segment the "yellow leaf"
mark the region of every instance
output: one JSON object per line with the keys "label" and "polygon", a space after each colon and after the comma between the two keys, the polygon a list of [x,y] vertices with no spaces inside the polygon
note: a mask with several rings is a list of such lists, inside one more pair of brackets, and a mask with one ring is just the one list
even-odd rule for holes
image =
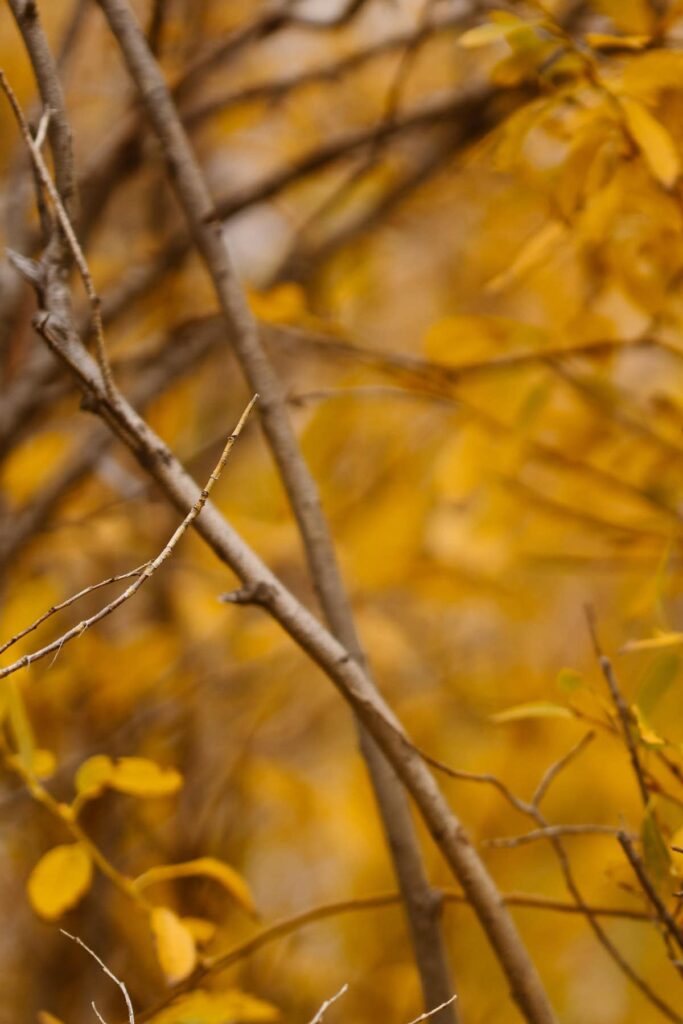
{"label": "yellow leaf", "polygon": [[81,844],[76,843],[56,846],[47,852],[33,869],[27,884],[28,897],[35,912],[47,920],[55,920],[79,901],[89,888],[92,880],[92,864],[90,856]]}
{"label": "yellow leaf", "polygon": [[182,924],[186,927],[192,936],[197,946],[205,946],[212,941],[217,931],[217,927],[215,923],[204,918],[189,916],[185,916],[180,919]]}
{"label": "yellow leaf", "polygon": [[548,255],[551,249],[557,246],[566,233],[565,226],[558,221],[550,221],[530,237],[522,246],[517,256],[509,267],[487,283],[487,290],[493,292],[500,292],[538,266]]}
{"label": "yellow leaf", "polygon": [[110,781],[113,771],[113,761],[106,755],[95,755],[82,763],[77,770],[74,781],[78,795],[84,797],[91,798],[100,794]]}
{"label": "yellow leaf", "polygon": [[190,931],[173,911],[165,907],[156,907],[151,911],[150,922],[158,959],[166,979],[171,985],[180,982],[190,974],[196,965],[197,957],[195,942]]}
{"label": "yellow leaf", "polygon": [[37,1015],[38,1024],[63,1024],[62,1020],[47,1011],[40,1010]]}
{"label": "yellow leaf", "polygon": [[12,678],[6,684],[9,722],[18,751],[20,763],[29,771],[33,771],[33,764],[35,753],[35,745],[32,727],[26,710],[22,695],[16,680]]}
{"label": "yellow leaf", "polygon": [[202,857],[188,862],[168,865],[160,865],[149,870],[135,880],[135,888],[142,889],[150,885],[179,878],[198,876],[208,877],[218,882],[244,910],[253,915],[256,911],[248,885],[238,872],[224,862],[212,857]]}
{"label": "yellow leaf", "polygon": [[250,306],[255,316],[269,323],[292,323],[300,320],[306,316],[306,308],[304,292],[299,285],[290,282],[278,285],[268,291],[260,292],[250,291],[248,297]]}
{"label": "yellow leaf", "polygon": [[625,117],[629,133],[639,148],[654,177],[666,188],[672,188],[679,176],[681,168],[679,154],[673,139],[668,131],[658,120],[654,118],[642,103],[630,97],[622,97],[619,101]]}
{"label": "yellow leaf", "polygon": [[175,793],[182,784],[182,776],[174,769],[161,767],[153,761],[144,758],[132,757],[125,757],[117,760],[108,780],[108,786],[120,792],[139,797],[153,797],[169,795]]}
{"label": "yellow leaf", "polygon": [[611,34],[601,33],[588,33],[585,38],[588,45],[595,49],[606,50],[618,49],[637,50],[641,50],[647,45],[650,40],[650,36],[646,35],[641,35],[619,36]]}
{"label": "yellow leaf", "polygon": [[632,653],[630,652],[664,648],[679,645],[683,643],[683,633],[673,632],[658,632],[654,637],[636,641],[634,640],[628,641],[621,649],[621,653]]}
{"label": "yellow leaf", "polygon": [[572,712],[566,706],[540,701],[521,704],[498,713],[491,716],[491,720],[497,723],[504,723],[528,719],[547,718],[573,718]]}
{"label": "yellow leaf", "polygon": [[503,39],[510,32],[511,25],[502,23],[487,23],[475,27],[463,33],[458,39],[458,45],[467,49],[471,49],[478,48]]}
{"label": "yellow leaf", "polygon": [[56,769],[56,759],[54,754],[46,749],[40,748],[35,750],[33,757],[32,767],[33,773],[38,779],[46,779],[53,775]]}
{"label": "yellow leaf", "polygon": [[224,992],[207,992],[200,989],[189,994],[181,996],[152,1019],[152,1024],[190,1024],[225,1024],[236,1019],[247,1024],[276,1021],[280,1015],[278,1009],[271,1004],[236,989],[231,989]]}
{"label": "yellow leaf", "polygon": [[640,737],[644,743],[653,746],[662,746],[666,745],[666,741],[656,733],[643,716],[639,707],[634,704],[631,709],[634,716]]}

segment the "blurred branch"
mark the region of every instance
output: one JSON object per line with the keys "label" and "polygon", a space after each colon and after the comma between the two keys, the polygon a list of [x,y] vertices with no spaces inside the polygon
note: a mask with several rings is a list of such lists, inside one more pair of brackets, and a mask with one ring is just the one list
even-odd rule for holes
{"label": "blurred branch", "polygon": [[593,909],[584,899],[575,880],[569,859],[560,836],[550,824],[540,809],[540,804],[547,794],[549,786],[568,765],[581,753],[594,737],[594,733],[588,733],[560,759],[547,770],[536,789],[531,801],[527,802],[516,796],[508,786],[494,775],[473,773],[453,768],[421,751],[419,755],[439,771],[455,779],[493,785],[515,809],[531,818],[540,828],[534,837],[548,839],[556,855],[568,890],[573,899],[577,909],[585,918],[596,938],[621,971],[666,1018],[676,1024],[682,1024],[683,1017],[660,997],[659,993],[636,972],[613,943],[599,922]]}
{"label": "blurred branch", "polygon": [[588,605],[585,610],[588,627],[594,650],[604,678],[606,682],[621,725],[622,734],[643,804],[646,808],[649,802],[649,793],[640,760],[633,734],[632,715],[622,693],[610,659],[605,655],[601,647],[598,636],[594,609]]}

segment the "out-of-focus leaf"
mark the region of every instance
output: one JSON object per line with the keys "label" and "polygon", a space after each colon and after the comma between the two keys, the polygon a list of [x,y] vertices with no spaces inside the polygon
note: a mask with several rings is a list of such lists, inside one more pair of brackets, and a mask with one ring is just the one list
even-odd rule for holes
{"label": "out-of-focus leaf", "polygon": [[582,688],[585,684],[582,675],[577,671],[570,668],[562,668],[558,674],[557,679],[557,685],[566,693],[571,693]]}
{"label": "out-of-focus leaf", "polygon": [[82,763],[77,770],[74,781],[77,793],[83,797],[92,798],[100,794],[108,784],[113,774],[114,766],[111,758],[106,755],[95,755]]}
{"label": "out-of-focus leaf", "polygon": [[168,984],[176,984],[186,978],[196,966],[197,956],[195,942],[191,932],[175,913],[166,907],[156,907],[151,911],[150,920],[158,960]]}
{"label": "out-of-focus leaf", "polygon": [[585,38],[587,44],[595,49],[605,50],[624,49],[637,51],[642,49],[650,42],[650,37],[646,35],[639,35],[621,36],[595,32],[597,33],[588,33]]}
{"label": "out-of-focus leaf", "polygon": [[639,686],[636,702],[641,712],[647,716],[652,713],[661,699],[671,687],[678,675],[681,665],[681,660],[680,656],[671,652],[666,652],[656,657],[648,668]]}
{"label": "out-of-focus leaf", "polygon": [[56,769],[57,762],[55,756],[50,750],[39,748],[34,751],[32,770],[35,776],[39,779],[46,779],[53,775]]}
{"label": "out-of-focus leaf", "polygon": [[199,947],[205,946],[212,941],[216,934],[217,928],[216,924],[208,919],[191,916],[184,916],[180,919],[182,924],[186,927]]}
{"label": "out-of-focus leaf", "polygon": [[514,27],[509,24],[498,22],[491,22],[477,26],[464,32],[458,39],[458,45],[466,49],[475,49],[499,41],[507,36]]}
{"label": "out-of-focus leaf", "polygon": [[491,720],[497,723],[505,723],[528,719],[553,718],[574,719],[571,712],[566,706],[550,702],[539,701],[518,705],[491,716]]}
{"label": "out-of-focus leaf", "polygon": [[672,188],[681,173],[680,157],[674,141],[667,129],[655,118],[641,102],[630,97],[622,97],[619,102],[625,116],[629,132],[639,148],[654,177],[666,188]]}
{"label": "out-of-focus leaf", "polygon": [[119,759],[115,762],[107,783],[112,788],[120,792],[139,797],[159,797],[173,794],[182,786],[182,776],[173,768],[163,768],[155,762],[144,758],[132,757],[125,757]]}
{"label": "out-of-focus leaf", "polygon": [[36,865],[28,880],[27,889],[30,902],[37,914],[48,920],[56,920],[67,910],[75,905],[89,889],[93,871],[91,858],[85,848],[79,843],[56,846],[47,852]]}
{"label": "out-of-focus leaf", "polygon": [[152,1018],[152,1024],[229,1024],[235,1020],[246,1024],[275,1021],[281,1017],[278,1009],[271,1004],[236,989],[231,989],[224,992],[209,992],[198,990],[178,998],[171,1005]]}
{"label": "out-of-focus leaf", "polygon": [[640,651],[657,649],[674,646],[678,646],[683,644],[683,633],[675,632],[661,632],[653,637],[640,640],[629,640],[621,649],[621,653],[630,653]]}
{"label": "out-of-focus leaf", "polygon": [[32,772],[35,752],[35,745],[32,728],[28,717],[22,695],[17,682],[14,678],[10,678],[7,682],[8,718],[17,748],[20,761],[27,771]]}
{"label": "out-of-focus leaf", "polygon": [[661,746],[666,745],[666,741],[660,736],[655,731],[645,718],[637,705],[633,705],[632,710],[636,723],[640,738],[647,746]]}
{"label": "out-of-focus leaf", "polygon": [[219,883],[244,910],[251,914],[255,914],[255,906],[248,885],[241,875],[226,863],[211,857],[203,857],[187,862],[168,865],[160,865],[149,870],[135,880],[136,888],[141,890],[151,885],[180,878],[199,876],[210,878]]}
{"label": "out-of-focus leaf", "polygon": [[663,837],[652,806],[647,809],[642,825],[641,832],[644,862],[650,878],[658,891],[663,895],[669,895],[671,867],[671,855]]}
{"label": "out-of-focus leaf", "polygon": [[551,220],[531,236],[521,248],[517,256],[507,268],[487,283],[487,290],[496,293],[504,290],[541,264],[546,258],[559,244],[566,234],[566,227],[558,221]]}
{"label": "out-of-focus leaf", "polygon": [[38,1024],[63,1024],[62,1020],[51,1013],[47,1011],[42,1010],[38,1012],[37,1017]]}

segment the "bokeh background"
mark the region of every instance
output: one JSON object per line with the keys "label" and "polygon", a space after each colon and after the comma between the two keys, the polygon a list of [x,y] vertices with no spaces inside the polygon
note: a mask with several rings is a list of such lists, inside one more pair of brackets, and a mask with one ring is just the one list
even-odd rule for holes
{"label": "bokeh background", "polygon": [[[225,223],[226,238],[288,393],[292,419],[321,491],[362,635],[382,690],[421,748],[455,767],[494,774],[528,798],[545,769],[594,726],[597,738],[554,785],[545,809],[550,821],[642,828],[643,808],[589,637],[584,607],[591,604],[627,700],[640,706],[642,755],[656,793],[650,812],[664,846],[683,824],[683,708],[680,669],[683,408],[681,146],[683,8],[639,0],[557,3],[533,4],[488,5],[447,0],[364,0],[346,18],[333,0],[290,5],[297,18],[218,51],[267,9],[230,0],[135,2],[178,100]],[[326,679],[259,608],[222,605],[217,597],[237,584],[197,537],[188,534],[173,557],[134,600],[52,658],[15,677],[38,743],[57,757],[50,791],[71,800],[75,768],[93,754],[148,757],[183,773],[180,793],[156,801],[109,793],[88,807],[83,826],[125,874],[206,854],[224,859],[248,881],[264,924],[326,902],[392,890],[394,883],[349,712]],[[81,237],[105,310],[107,344],[118,378],[198,481],[205,479],[248,396],[200,262],[183,244],[183,227],[154,140],[136,113],[132,86],[96,5],[64,2],[38,5],[62,69],[81,185]],[[31,331],[31,292],[5,260],[0,268],[0,483],[0,634],[4,640],[69,593],[147,560],[162,548],[178,517],[91,414]],[[309,1019],[324,999],[349,982],[332,1020],[408,1022],[421,1008],[402,913],[387,907],[331,917],[272,944],[212,982],[249,992],[295,1022]],[[119,995],[92,962],[31,911],[24,886],[37,860],[65,835],[9,771],[0,790],[0,1022],[18,1024],[46,1009],[64,1021],[88,1020],[92,997],[110,1022],[123,1016]],[[515,914],[565,1024],[624,1024],[663,1019],[607,957],[580,916],[521,908]],[[216,504],[288,586],[314,607],[295,525],[255,421],[240,441],[216,490]],[[166,991],[146,926],[103,877],[62,923],[99,951],[142,1009]],[[443,922],[466,1024],[521,1020],[470,910],[448,903]],[[29,164],[6,102],[0,103],[1,237],[3,246],[35,255],[37,223]],[[581,835],[565,843],[586,900],[642,910],[646,905],[613,835]],[[501,889],[566,900],[564,881],[547,842],[482,851]],[[179,912],[215,921],[211,950],[228,948],[257,927],[213,882],[193,880],[160,887],[159,897]],[[653,925],[612,919],[605,928],[632,964],[673,1007],[682,1005],[680,981]],[[447,795],[478,844],[530,828],[491,787],[443,779]],[[0,61],[26,110],[37,115],[33,77],[8,9],[0,9]],[[22,654],[78,619],[66,612],[20,648]],[[455,884],[426,837],[429,873],[440,886]],[[679,887],[673,862],[659,880],[666,896]],[[495,715],[534,703],[505,722]]]}

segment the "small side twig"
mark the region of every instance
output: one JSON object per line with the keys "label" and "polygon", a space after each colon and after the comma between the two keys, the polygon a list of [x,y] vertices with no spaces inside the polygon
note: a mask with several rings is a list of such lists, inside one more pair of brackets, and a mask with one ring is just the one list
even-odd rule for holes
{"label": "small side twig", "polygon": [[683,949],[683,933],[672,916],[653,885],[643,862],[636,850],[631,839],[622,831],[617,832],[617,838],[643,890],[654,909],[660,921],[668,933],[682,951]]}
{"label": "small side twig", "polygon": [[594,608],[587,606],[585,612],[594,650],[619,718],[632,767],[639,789],[643,804],[647,806],[649,799],[649,792],[635,742],[633,737],[631,712],[623,696],[610,659],[604,654],[599,641],[596,624]]}
{"label": "small side twig", "polygon": [[[125,984],[115,975],[95,952],[79,937],[68,932],[61,928],[60,931],[63,935],[83,948],[99,965],[103,971],[120,989],[124,997],[127,1007],[129,1024],[135,1024],[135,1016],[131,1000]],[[100,1022],[104,1021],[93,1001],[91,1004],[94,1011]]]}
{"label": "small side twig", "polygon": [[117,397],[111,368],[106,351],[100,297],[96,290],[86,259],[64,205],[43,157],[41,150],[50,115],[50,110],[42,117],[35,140],[17,98],[4,72],[0,68],[0,84],[9,102],[31,157],[38,178],[51,199],[58,221],[82,279],[92,312],[92,322],[98,363],[107,395],[113,402]]}
{"label": "small side twig", "polygon": [[259,396],[255,394],[244,410],[234,430],[228,438],[219,460],[195,503],[175,531],[161,552],[152,560],[145,565],[135,580],[119,595],[111,602],[96,613],[72,627],[60,637],[36,651],[25,655],[13,663],[0,670],[0,680],[52,653],[61,651],[64,644],[80,636],[89,628],[110,614],[132,597],[140,588],[170,556],[184,534],[203,509],[213,487],[220,476],[232,448],[240,434]]}
{"label": "small side twig", "polygon": [[457,998],[457,994],[455,994],[444,1002],[428,1011],[424,1012],[412,1020],[409,1024],[418,1024],[437,1014],[437,1013],[453,1004]]}
{"label": "small side twig", "polygon": [[348,983],[345,983],[335,995],[324,1001],[315,1015],[310,1022],[310,1024],[320,1024],[327,1009],[346,993],[348,989]]}

